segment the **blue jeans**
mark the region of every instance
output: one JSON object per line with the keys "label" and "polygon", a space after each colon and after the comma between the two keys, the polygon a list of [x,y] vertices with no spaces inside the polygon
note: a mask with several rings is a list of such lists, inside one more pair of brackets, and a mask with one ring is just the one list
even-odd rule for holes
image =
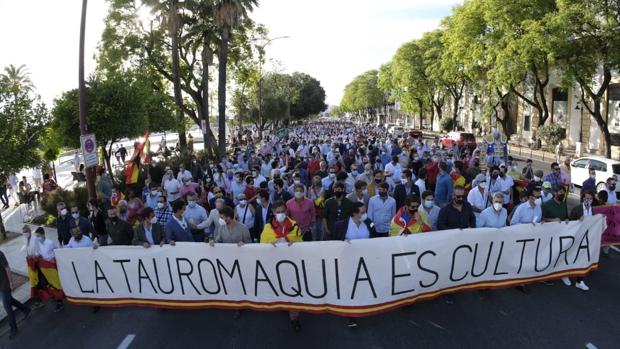
{"label": "blue jeans", "polygon": [[20,310],[24,312],[29,311],[29,308],[12,297],[11,290],[0,291],[2,297],[2,301],[7,317],[11,330],[13,331],[17,330],[17,326],[12,306],[14,306]]}

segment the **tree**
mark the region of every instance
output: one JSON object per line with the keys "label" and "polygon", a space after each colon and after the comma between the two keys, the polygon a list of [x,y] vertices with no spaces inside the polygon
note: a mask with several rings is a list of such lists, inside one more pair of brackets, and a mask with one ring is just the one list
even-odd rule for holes
{"label": "tree", "polygon": [[[169,1],[145,0],[140,1],[128,0],[113,0],[106,21],[98,56],[98,68],[104,71],[115,71],[128,66],[145,70],[146,74],[155,76],[172,83],[174,79],[171,60],[171,38],[168,31]],[[218,146],[209,124],[209,83],[214,56],[219,54],[219,30],[215,22],[215,2],[210,0],[188,0],[178,3],[178,32],[180,87],[184,98],[181,107],[184,115],[190,118],[196,125],[201,126],[201,120],[206,122],[205,139],[205,150],[214,156],[218,153]],[[253,43],[263,41],[267,33],[265,27],[257,24],[248,18],[242,18],[235,28],[235,35],[228,39],[227,72],[243,68],[256,52]],[[142,22],[140,14],[144,6],[151,10],[152,18]]]}
{"label": "tree", "polygon": [[[606,156],[611,158],[611,136],[606,118],[602,114],[602,105],[611,81],[611,72],[620,70],[620,43],[618,39],[620,32],[620,3],[601,0],[558,0],[558,12],[548,17],[550,24],[556,28],[562,34],[558,36],[557,44],[560,48],[558,56],[558,66],[562,72],[565,86],[570,87],[577,84],[581,92],[581,100],[583,107],[596,122],[604,136],[606,148]],[[597,78],[598,74],[602,74],[602,79]]]}
{"label": "tree", "polygon": [[226,146],[226,127],[225,123],[226,119],[226,72],[228,56],[228,47],[233,28],[235,28],[243,18],[247,17],[247,13],[251,11],[259,2],[256,0],[218,0],[215,9],[214,18],[217,26],[220,32],[220,43],[218,55],[219,66],[218,85],[218,133],[219,157],[225,156]]}
{"label": "tree", "polygon": [[378,70],[370,70],[358,76],[346,86],[344,94],[340,104],[341,111],[353,113],[360,117],[370,116],[371,117],[375,115],[375,109],[382,106],[384,101],[384,97],[383,92],[377,87],[378,79]]}
{"label": "tree", "polygon": [[[153,92],[143,88],[143,83],[128,74],[120,76],[111,76],[104,80],[90,80],[87,85],[87,109],[89,117],[89,131],[96,135],[108,168],[111,172],[110,158],[112,154],[112,147],[114,143],[123,138],[132,138],[142,135],[148,129],[150,116],[165,124],[174,124],[174,118],[170,106],[165,104],[163,99],[159,99],[162,103],[158,105],[151,104],[159,100],[156,98],[147,96]],[[77,90],[70,90],[54,101],[54,106],[52,110],[52,128],[62,145],[75,148],[79,147],[79,138],[75,131],[78,126],[78,119]],[[149,111],[158,109],[158,113],[149,115]]]}
{"label": "tree", "polygon": [[[34,88],[23,65],[16,69],[13,65],[5,69],[6,74],[0,75],[0,145],[0,170],[5,178],[11,173],[15,173],[24,168],[37,166],[41,164],[41,155],[39,150],[41,133],[49,119],[47,108],[33,92]],[[0,218],[0,238],[6,239],[6,232],[1,216]]]}
{"label": "tree", "polygon": [[325,103],[326,96],[325,91],[317,79],[305,73],[295,72],[290,78],[289,90],[295,91],[297,99],[290,104],[290,115],[298,120],[306,118],[312,115],[316,115],[326,110],[327,106]]}

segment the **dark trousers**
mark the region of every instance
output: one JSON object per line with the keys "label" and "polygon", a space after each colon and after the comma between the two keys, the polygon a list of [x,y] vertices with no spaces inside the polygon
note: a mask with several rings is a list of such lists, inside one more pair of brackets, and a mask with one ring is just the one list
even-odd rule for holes
{"label": "dark trousers", "polygon": [[372,238],[387,237],[389,236],[389,232],[383,233],[378,232],[372,236],[370,237]]}
{"label": "dark trousers", "polygon": [[8,206],[9,204],[9,200],[7,195],[7,191],[6,187],[1,187],[0,190],[0,201],[1,201],[3,205]]}
{"label": "dark trousers", "polygon": [[17,330],[17,326],[14,313],[12,307],[14,306],[20,310],[24,312],[28,311],[29,308],[12,297],[11,290],[0,291],[2,297],[2,301],[7,317],[11,330],[13,331]]}
{"label": "dark trousers", "polygon": [[191,229],[192,235],[195,242],[205,242],[205,235],[204,230],[198,229]]}

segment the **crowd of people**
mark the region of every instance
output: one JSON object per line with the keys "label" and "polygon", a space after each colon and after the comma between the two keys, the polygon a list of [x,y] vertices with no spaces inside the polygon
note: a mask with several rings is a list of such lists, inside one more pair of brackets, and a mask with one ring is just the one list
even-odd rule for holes
{"label": "crowd of people", "polygon": [[[395,138],[382,127],[341,122],[315,121],[293,127],[284,135],[271,134],[259,140],[256,132],[247,130],[236,133],[227,156],[217,162],[200,161],[196,156],[176,169],[154,159],[142,169],[146,178],[144,186],[123,189],[113,185],[105,170],[98,168],[97,199],[87,202],[88,215],[82,215],[77,205],[57,204],[58,244],[46,238],[44,229],[37,229],[29,240],[29,259],[35,270],[54,259],[54,248],[96,247],[110,245],[140,245],[146,248],[179,242],[246,244],[250,243],[289,244],[310,241],[366,239],[422,233],[450,229],[481,228],[499,228],[511,225],[576,220],[592,214],[592,206],[616,202],[615,186],[616,178],[608,178],[605,190],[597,193],[593,175],[582,185],[581,204],[569,210],[566,193],[573,190],[570,178],[570,157],[561,164],[553,162],[548,173],[533,169],[531,160],[527,160],[520,169],[508,152],[507,145],[496,132],[479,146],[467,143],[445,147],[436,139],[423,139],[408,133]],[[33,286],[39,299],[53,298],[59,311],[63,306],[60,286],[40,276]],[[290,312],[291,326],[296,330],[301,329],[298,312]],[[574,286],[585,291],[589,290],[583,279],[577,279]],[[565,285],[574,284],[567,278],[563,278]],[[349,326],[358,326],[351,318]]]}

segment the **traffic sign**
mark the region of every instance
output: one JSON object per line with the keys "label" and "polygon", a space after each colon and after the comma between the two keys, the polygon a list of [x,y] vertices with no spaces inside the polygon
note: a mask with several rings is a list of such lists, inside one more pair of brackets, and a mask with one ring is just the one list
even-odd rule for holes
{"label": "traffic sign", "polygon": [[96,143],[95,134],[87,134],[80,137],[82,151],[84,162],[86,168],[94,167],[99,165],[99,161]]}

